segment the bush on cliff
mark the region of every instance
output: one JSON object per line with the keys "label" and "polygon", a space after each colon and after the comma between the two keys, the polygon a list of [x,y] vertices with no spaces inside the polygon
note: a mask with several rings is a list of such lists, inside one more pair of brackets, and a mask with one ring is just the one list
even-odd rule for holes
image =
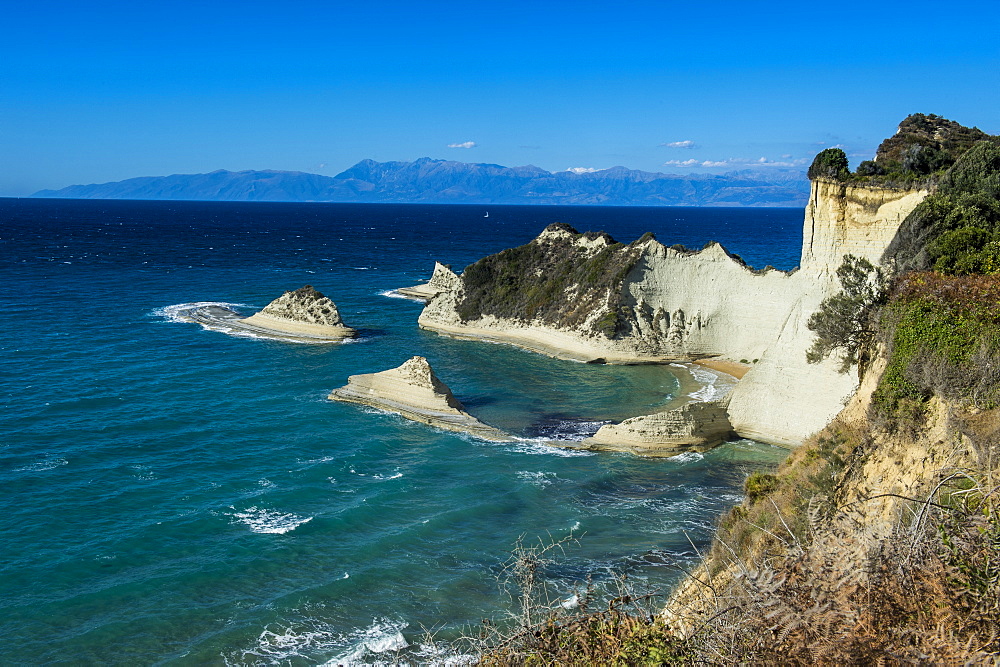
{"label": "bush on cliff", "polygon": [[842,180],[849,176],[849,165],[847,157],[844,151],[839,148],[829,148],[824,150],[817,154],[809,168],[807,174],[810,180],[821,178],[836,180]]}
{"label": "bush on cliff", "polygon": [[881,338],[887,349],[888,364],[874,397],[874,404],[879,416],[893,425],[919,423],[925,403],[934,395],[958,402],[967,402],[981,410],[1000,406],[1000,314],[1000,276],[947,277],[936,273],[914,273],[900,279],[881,318]]}
{"label": "bush on cliff", "polygon": [[1000,147],[990,141],[982,141],[971,148],[941,177],[939,187],[909,214],[886,253],[895,263],[900,272],[933,269],[951,275],[965,275],[1000,272]]}
{"label": "bush on cliff", "polygon": [[807,327],[817,334],[813,344],[807,352],[807,362],[817,363],[839,350],[842,354],[841,372],[845,372],[853,365],[862,361],[874,338],[876,318],[879,309],[885,302],[887,290],[887,278],[881,268],[873,266],[868,260],[845,254],[843,262],[836,272],[843,290],[821,302],[819,309],[808,320]]}
{"label": "bush on cliff", "polygon": [[808,174],[810,178],[818,177],[879,187],[907,189],[921,187],[933,187],[958,160],[978,142],[999,143],[1000,138],[988,134],[974,127],[966,127],[956,122],[931,114],[912,114],[901,122],[896,133],[881,143],[876,152],[875,159],[861,162],[853,174],[849,172],[845,157],[839,149],[826,149],[817,156]]}
{"label": "bush on cliff", "polygon": [[946,169],[954,163],[977,142],[991,139],[991,136],[975,127],[968,127],[934,114],[917,114],[908,115],[900,124],[896,133],[882,142],[876,151],[876,161],[883,173],[926,175]]}

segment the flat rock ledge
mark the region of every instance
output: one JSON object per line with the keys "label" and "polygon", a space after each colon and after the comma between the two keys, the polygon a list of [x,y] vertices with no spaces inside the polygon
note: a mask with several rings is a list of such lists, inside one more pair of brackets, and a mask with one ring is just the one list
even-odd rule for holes
{"label": "flat rock ledge", "polygon": [[617,424],[603,425],[595,435],[581,442],[578,448],[585,449],[629,452],[637,455],[655,457],[670,457],[689,451],[703,452],[716,446],[735,435],[727,413],[727,401],[692,402],[675,409],[631,418]]}
{"label": "flat rock ledge", "polygon": [[466,412],[447,386],[437,377],[424,357],[414,356],[397,368],[375,373],[349,376],[347,385],[333,391],[328,399],[365,405],[401,415],[405,418],[445,430],[469,434],[481,439],[498,442],[508,442],[516,440],[513,436],[481,422]]}
{"label": "flat rock ledge", "polygon": [[439,294],[457,287],[459,280],[458,276],[446,265],[436,262],[431,279],[426,283],[410,287],[400,288],[394,291],[401,296],[426,303]]}
{"label": "flat rock ledge", "polygon": [[356,331],[344,325],[336,304],[309,284],[294,291],[288,291],[248,318],[235,321],[244,327],[251,329],[280,332],[297,338],[314,339],[325,341],[335,341],[356,336]]}

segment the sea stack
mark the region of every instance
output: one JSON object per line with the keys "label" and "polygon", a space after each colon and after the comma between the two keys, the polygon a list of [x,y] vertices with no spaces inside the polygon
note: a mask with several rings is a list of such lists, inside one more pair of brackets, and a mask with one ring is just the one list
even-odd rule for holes
{"label": "sea stack", "polygon": [[356,334],[355,330],[344,325],[335,303],[308,284],[296,290],[286,292],[253,315],[240,321],[243,326],[291,334],[296,337],[324,340],[339,340],[352,337]]}
{"label": "sea stack", "polygon": [[360,404],[395,413],[408,419],[446,430],[467,433],[486,440],[497,441],[512,441],[514,437],[481,422],[464,411],[463,406],[444,383],[438,378],[424,357],[414,356],[397,368],[375,373],[349,376],[347,385],[333,391],[328,397],[333,400]]}

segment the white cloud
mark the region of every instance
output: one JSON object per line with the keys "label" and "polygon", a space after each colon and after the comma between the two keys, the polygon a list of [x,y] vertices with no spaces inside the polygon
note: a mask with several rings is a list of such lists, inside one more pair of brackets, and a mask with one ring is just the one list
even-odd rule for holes
{"label": "white cloud", "polygon": [[772,160],[765,157],[755,158],[731,158],[724,160],[699,160],[693,159],[683,160],[672,160],[665,162],[663,166],[713,168],[736,167],[798,167],[807,164],[808,160],[804,158],[789,160]]}
{"label": "white cloud", "polygon": [[567,172],[571,172],[576,174],[591,173],[595,172],[600,171],[600,169],[585,167],[573,167],[566,169]]}
{"label": "white cloud", "polygon": [[471,149],[477,146],[476,142],[472,141],[464,141],[466,142],[448,144],[447,147],[452,148]]}
{"label": "white cloud", "polygon": [[679,141],[669,142],[661,144],[661,146],[666,147],[672,148],[693,149],[697,147],[694,141],[690,140],[683,140]]}
{"label": "white cloud", "polygon": [[[772,160],[766,157],[762,157],[749,163],[753,166],[784,167],[795,167],[807,164],[809,160],[805,158],[776,160]],[[789,156],[781,156],[784,158],[791,157]]]}

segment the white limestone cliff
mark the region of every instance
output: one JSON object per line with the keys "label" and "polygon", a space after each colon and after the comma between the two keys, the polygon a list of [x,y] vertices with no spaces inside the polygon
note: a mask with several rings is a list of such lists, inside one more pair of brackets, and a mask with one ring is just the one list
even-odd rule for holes
{"label": "white limestone cliff", "polygon": [[830,359],[818,364],[809,364],[804,360],[815,336],[805,325],[823,300],[841,289],[834,273],[847,253],[862,257],[877,265],[907,215],[930,193],[926,190],[902,190],[848,185],[822,180],[814,180],[805,215],[801,264],[797,272],[799,297],[788,313],[776,338],[752,369],[734,389],[730,397],[729,415],[735,431],[741,436],[791,448],[828,424],[857,390],[857,372],[840,373],[841,359]]}
{"label": "white limestone cliff", "polygon": [[[466,321],[459,314],[465,288],[461,279],[431,299],[419,318],[419,326],[449,335],[511,343],[555,356],[612,363],[645,363],[717,357],[733,360],[758,360],[730,394],[729,415],[734,431],[740,436],[783,446],[794,446],[830,422],[856,389],[856,373],[839,373],[839,359],[807,365],[806,352],[814,338],[806,323],[824,299],[840,290],[835,273],[846,253],[878,262],[907,214],[929,193],[925,190],[899,190],[848,185],[816,179],[805,215],[801,268],[790,273],[776,270],[754,271],[715,243],[698,252],[677,251],[649,238],[620,251],[637,253],[637,259],[623,280],[617,306],[622,323],[612,337],[595,331],[594,324],[609,313],[610,307],[595,309],[585,322],[570,327],[554,325],[537,318],[529,321],[485,315]],[[579,257],[586,258],[609,246],[610,239],[597,235],[572,234],[564,228],[549,228],[532,242],[543,252],[547,244],[572,243]],[[571,305],[579,285],[569,285],[562,298]]]}
{"label": "white limestone cliff", "polygon": [[903,220],[929,193],[927,189],[904,190],[870,187],[825,180],[817,180],[812,183],[811,193],[806,207],[800,267],[805,270],[821,270],[839,266],[844,255],[849,254],[867,259],[875,265],[881,261],[882,255],[896,234]]}
{"label": "white limestone cliff", "polygon": [[441,429],[470,434],[486,440],[497,441],[510,441],[514,438],[499,430],[484,424],[467,413],[448,387],[438,378],[424,357],[414,356],[396,368],[376,373],[349,376],[347,385],[333,391],[328,399],[365,405],[398,414],[408,419],[428,424]]}

